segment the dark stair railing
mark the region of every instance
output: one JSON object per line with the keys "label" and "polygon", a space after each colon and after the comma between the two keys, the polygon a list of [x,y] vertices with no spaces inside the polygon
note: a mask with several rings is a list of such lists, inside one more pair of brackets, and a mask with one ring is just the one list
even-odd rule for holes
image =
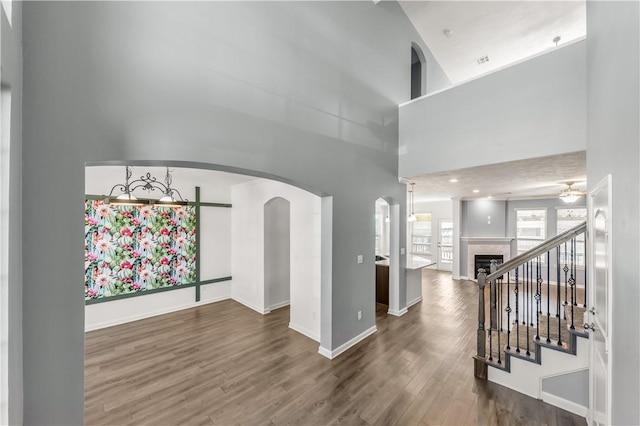
{"label": "dark stair railing", "polygon": [[[487,364],[509,370],[509,357],[513,356],[540,363],[540,345],[575,353],[575,349],[567,341],[573,336],[586,334],[582,328],[587,294],[586,259],[583,272],[577,268],[577,244],[586,244],[586,239],[578,242],[578,237],[586,233],[586,221],[575,227],[547,240],[538,246],[499,265],[492,259],[489,273],[484,269],[478,269],[478,284],[479,290],[478,313],[477,348],[474,364],[476,377],[487,378]],[[577,283],[578,271],[584,275],[583,291],[579,291]],[[488,306],[484,305],[486,290],[489,294]],[[554,288],[551,279],[556,279]]]}

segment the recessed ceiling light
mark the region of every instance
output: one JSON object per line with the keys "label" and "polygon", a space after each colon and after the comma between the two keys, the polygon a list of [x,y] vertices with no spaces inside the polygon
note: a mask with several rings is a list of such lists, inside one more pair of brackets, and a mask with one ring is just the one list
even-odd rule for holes
{"label": "recessed ceiling light", "polygon": [[471,192],[475,193],[479,193],[481,191],[479,189],[475,189]]}
{"label": "recessed ceiling light", "polygon": [[488,197],[487,195],[487,199],[492,199],[493,198],[490,194]]}
{"label": "recessed ceiling light", "polygon": [[458,179],[453,178],[448,181],[451,183],[457,183],[458,181]]}
{"label": "recessed ceiling light", "polygon": [[450,29],[445,29],[444,28],[443,33],[447,38],[451,38],[453,33],[452,32]]}

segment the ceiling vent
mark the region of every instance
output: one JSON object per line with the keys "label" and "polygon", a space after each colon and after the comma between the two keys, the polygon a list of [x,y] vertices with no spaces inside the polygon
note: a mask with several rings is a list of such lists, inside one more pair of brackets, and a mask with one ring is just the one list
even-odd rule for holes
{"label": "ceiling vent", "polygon": [[477,64],[480,65],[484,64],[488,62],[489,62],[490,59],[487,54],[486,56],[480,57],[482,58],[477,59]]}

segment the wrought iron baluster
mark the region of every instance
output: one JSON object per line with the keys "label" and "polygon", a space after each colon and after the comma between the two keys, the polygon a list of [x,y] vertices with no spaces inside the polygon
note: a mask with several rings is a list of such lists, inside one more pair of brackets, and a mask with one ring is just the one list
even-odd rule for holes
{"label": "wrought iron baluster", "polygon": [[540,257],[538,257],[536,261],[536,292],[535,296],[536,302],[536,334],[535,339],[540,340],[539,334],[540,330],[539,323],[539,318],[541,306],[541,287],[542,281],[540,267]]}
{"label": "wrought iron baluster", "polygon": [[518,300],[519,294],[519,267],[515,267],[515,283],[514,287],[515,299],[515,310],[516,322],[515,320],[516,328],[516,352],[520,354],[519,339],[520,335],[519,330],[519,298]]}
{"label": "wrought iron baluster", "polygon": [[557,344],[558,346],[562,345],[561,336],[560,329],[561,331],[561,322],[562,316],[560,315],[561,303],[561,265],[560,246],[556,247],[557,257],[557,262],[556,266],[557,272],[557,308],[558,328],[558,339]]}
{"label": "wrought iron baluster", "polygon": [[531,320],[530,314],[531,308],[531,292],[529,286],[530,285],[529,280],[529,272],[531,261],[527,261],[527,266],[524,273],[526,277],[525,279],[527,292],[527,308],[525,312],[526,316],[527,342],[527,353],[526,351],[527,356],[531,355],[529,344],[529,323]]}
{"label": "wrought iron baluster", "polygon": [[[510,315],[511,311],[510,296],[510,272],[508,272],[507,275],[507,306],[505,310],[506,310],[507,314],[507,344],[506,349],[510,351],[510,332],[511,326]],[[516,303],[517,301],[517,292],[516,294]]]}
{"label": "wrought iron baluster", "polygon": [[550,251],[547,251],[547,337],[546,342],[550,344],[550,324],[551,320],[550,315],[550,263]]}
{"label": "wrought iron baluster", "polygon": [[569,284],[571,288],[571,322],[570,329],[575,330],[574,321],[574,315],[575,297],[574,299],[575,291],[575,274],[574,276],[575,268],[575,248],[576,238],[573,238],[570,243],[571,249],[570,266],[571,264],[571,274],[569,280]]}
{"label": "wrought iron baluster", "polygon": [[[564,242],[564,252],[563,261],[564,267],[563,265],[564,277],[565,290],[564,297],[564,305],[568,305],[567,298],[568,300],[567,276],[569,269],[567,263],[567,244],[568,243]],[[566,320],[566,312],[563,316],[564,316]]]}

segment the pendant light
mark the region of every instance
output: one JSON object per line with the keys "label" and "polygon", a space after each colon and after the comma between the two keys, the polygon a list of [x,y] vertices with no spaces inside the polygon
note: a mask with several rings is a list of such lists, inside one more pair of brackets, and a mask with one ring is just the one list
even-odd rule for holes
{"label": "pendant light", "polygon": [[414,211],[414,187],[415,183],[412,182],[411,184],[410,182],[411,188],[409,191],[409,195],[410,209],[411,212],[408,216],[407,221],[410,222],[414,222],[418,219],[417,218]]}
{"label": "pendant light", "polygon": [[[182,198],[178,190],[171,188],[172,178],[168,167],[166,168],[165,183],[160,182],[149,173],[137,179],[131,181],[132,174],[131,167],[125,166],[125,184],[117,184],[113,186],[108,196],[104,198],[105,204],[123,204],[132,205],[155,204],[169,207],[170,206],[187,205],[188,201]],[[133,195],[133,191],[140,188],[150,193],[157,190],[164,195],[158,200],[147,200],[139,199]],[[122,192],[119,196],[114,196],[114,191],[118,191]]]}

